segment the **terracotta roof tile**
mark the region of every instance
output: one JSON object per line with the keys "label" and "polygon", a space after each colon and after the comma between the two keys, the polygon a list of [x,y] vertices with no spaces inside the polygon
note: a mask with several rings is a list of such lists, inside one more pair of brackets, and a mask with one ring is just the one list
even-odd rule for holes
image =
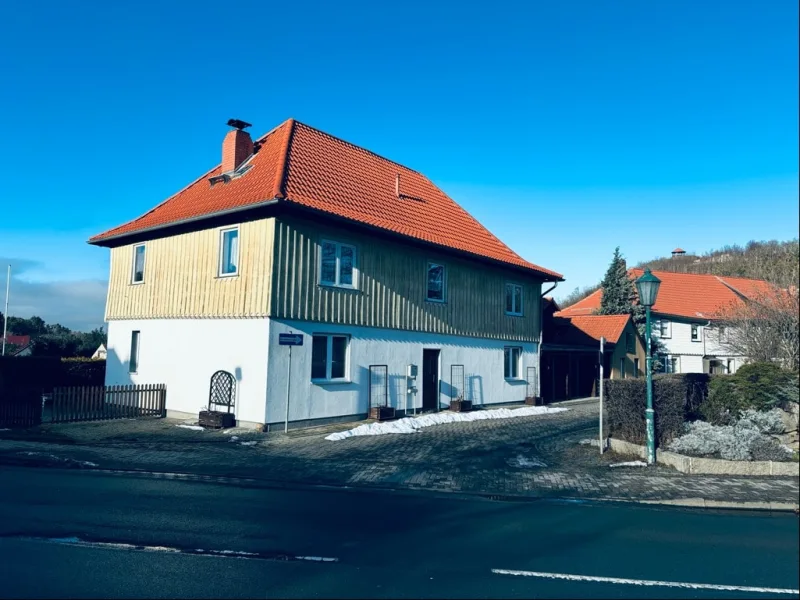
{"label": "terracotta roof tile", "polygon": [[[775,288],[765,281],[761,280],[659,271],[652,271],[662,281],[656,302],[652,309],[654,313],[698,319],[716,319],[730,306],[742,302],[742,296],[751,299],[757,299],[760,295],[773,293]],[[557,315],[567,317],[591,314],[600,307],[602,288],[582,300],[560,311]],[[629,269],[629,275],[633,280],[643,273],[643,269]]]}
{"label": "terracotta roof tile", "polygon": [[573,325],[597,341],[603,336],[608,343],[616,344],[619,340],[627,324],[631,317],[630,315],[591,315],[587,316],[574,316],[569,319]]}
{"label": "terracotta roof tile", "polygon": [[[141,217],[92,238],[89,243],[99,243],[114,237],[220,213],[228,210],[253,206],[276,199],[351,220],[415,239],[527,269],[550,279],[563,279],[560,274],[528,262],[510,249],[422,174],[311,127],[290,119],[261,138],[261,150],[252,158],[250,171],[225,183],[210,186],[207,178],[221,173],[218,166]],[[395,194],[396,179],[399,174],[400,197]]]}

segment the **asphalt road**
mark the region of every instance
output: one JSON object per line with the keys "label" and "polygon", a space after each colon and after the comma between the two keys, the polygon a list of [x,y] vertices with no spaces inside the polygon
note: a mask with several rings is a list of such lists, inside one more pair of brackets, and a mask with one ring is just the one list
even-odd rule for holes
{"label": "asphalt road", "polygon": [[503,502],[443,495],[313,489],[293,490],[266,489],[242,482],[180,480],[76,470],[4,468],[0,473],[0,597],[243,597],[247,598],[314,597],[481,597],[522,598],[543,597],[708,598],[797,597],[797,592],[678,588],[683,583],[796,590],[798,586],[798,519],[795,515],[659,508],[613,503]]}

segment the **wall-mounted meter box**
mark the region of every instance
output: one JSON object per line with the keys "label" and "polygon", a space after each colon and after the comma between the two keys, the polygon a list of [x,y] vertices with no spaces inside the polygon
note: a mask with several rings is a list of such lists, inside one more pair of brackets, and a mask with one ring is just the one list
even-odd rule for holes
{"label": "wall-mounted meter box", "polygon": [[411,378],[416,379],[418,375],[418,366],[413,364],[409,364],[407,367],[407,376]]}

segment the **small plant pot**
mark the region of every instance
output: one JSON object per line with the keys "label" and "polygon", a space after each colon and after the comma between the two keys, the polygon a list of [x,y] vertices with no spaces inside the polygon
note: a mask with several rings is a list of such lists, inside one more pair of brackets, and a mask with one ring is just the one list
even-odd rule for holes
{"label": "small plant pot", "polygon": [[374,419],[378,421],[384,421],[394,419],[396,416],[394,407],[370,407],[369,418]]}
{"label": "small plant pot", "polygon": [[466,412],[472,410],[472,402],[464,400],[451,400],[449,409],[454,412]]}
{"label": "small plant pot", "polygon": [[221,428],[229,428],[235,426],[235,415],[231,413],[216,411],[206,411],[200,411],[199,415],[198,424],[203,427],[218,429]]}

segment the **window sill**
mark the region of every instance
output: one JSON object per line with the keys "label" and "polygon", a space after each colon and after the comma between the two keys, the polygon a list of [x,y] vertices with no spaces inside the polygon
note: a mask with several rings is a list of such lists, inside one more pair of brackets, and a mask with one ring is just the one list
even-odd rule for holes
{"label": "window sill", "polygon": [[349,379],[312,379],[311,382],[314,385],[326,386],[331,385],[336,385],[349,384],[353,382]]}
{"label": "window sill", "polygon": [[506,316],[519,317],[523,317],[524,315],[523,313],[519,313],[507,312],[506,310],[505,314]]}
{"label": "window sill", "polygon": [[445,305],[447,304],[447,300],[439,300],[427,298],[424,300],[429,303],[441,305]]}
{"label": "window sill", "polygon": [[316,285],[320,288],[330,289],[343,291],[354,292],[359,292],[359,289],[355,286],[350,286],[331,284],[323,283],[319,283]]}
{"label": "window sill", "polygon": [[237,278],[239,275],[238,271],[236,272],[227,274],[219,273],[216,278],[219,279],[224,279]]}
{"label": "window sill", "polygon": [[505,377],[504,380],[509,383],[515,383],[526,382],[526,380],[518,377]]}
{"label": "window sill", "polygon": [[136,282],[137,281],[132,281],[131,280],[130,285],[142,285],[146,282],[144,280]]}

